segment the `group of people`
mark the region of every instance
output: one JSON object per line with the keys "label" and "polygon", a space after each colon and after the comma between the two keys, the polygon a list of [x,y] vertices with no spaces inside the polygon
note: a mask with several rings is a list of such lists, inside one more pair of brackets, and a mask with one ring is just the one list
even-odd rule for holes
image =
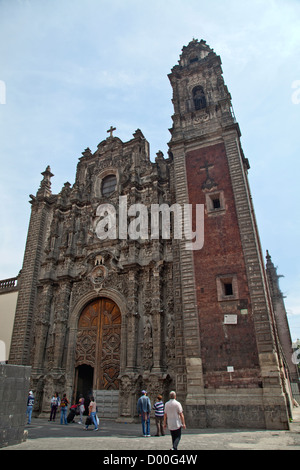
{"label": "group of people", "polygon": [[[51,400],[51,406],[50,417],[48,421],[55,421],[56,415],[58,408],[60,408],[60,424],[63,425],[63,424],[68,425],[68,411],[69,401],[65,393],[61,399],[60,398],[57,392],[55,392]],[[95,424],[95,431],[98,430],[98,425],[99,421],[96,412],[96,403],[94,397],[91,397],[91,400],[89,404],[89,420],[86,421],[85,429],[89,429],[88,428],[90,424]],[[31,420],[33,407],[35,399],[32,391],[30,391],[28,395],[26,415],[28,418],[27,424],[31,424]],[[77,424],[83,424],[83,415],[85,410],[84,397],[81,395],[79,398],[79,403],[73,407],[80,409],[79,410],[80,419]]]}
{"label": "group of people", "polygon": [[[167,425],[172,437],[172,446],[171,450],[177,450],[181,437],[181,430],[186,428],[183,410],[180,402],[176,400],[176,394],[173,390],[170,394],[170,400],[164,405],[161,394],[157,396],[157,400],[154,405],[153,408],[155,412],[155,419],[157,431],[156,436],[164,436]],[[145,390],[142,390],[142,396],[138,399],[137,408],[138,413],[141,418],[143,437],[150,437],[150,422],[151,402]]]}
{"label": "group of people", "polygon": [[[181,438],[181,430],[186,428],[184,414],[180,402],[176,400],[176,394],[173,390],[170,394],[170,400],[164,405],[161,394],[157,396],[157,400],[154,405],[155,417],[157,432],[155,436],[164,436],[167,425],[172,437],[172,450],[177,450],[179,442]],[[140,398],[138,399],[137,408],[138,413],[141,418],[143,436],[150,437],[150,423],[151,403],[146,391],[144,389]],[[68,425],[67,418],[67,414],[69,402],[65,393],[61,399],[56,392],[51,400],[51,409],[49,421],[55,421],[56,413],[59,406],[60,408],[60,424]],[[86,431],[91,423],[95,425],[94,431],[98,431],[99,420],[97,414],[97,406],[93,395],[89,404],[89,416],[86,421],[85,427]],[[28,424],[31,424],[31,419],[34,402],[34,395],[30,390],[27,401],[27,408]],[[80,419],[78,424],[83,424],[83,414],[85,410],[84,397],[81,395],[79,399],[79,403],[75,406],[79,408]]]}
{"label": "group of people", "polygon": [[[60,420],[60,424],[68,424],[68,418],[67,414],[69,402],[65,393],[63,396],[62,400],[60,400],[57,393],[55,393],[51,401],[51,410],[50,417],[49,421],[54,421],[56,413],[58,406],[60,406],[61,414]],[[89,412],[86,420],[85,427],[86,431],[90,424],[94,424],[96,432],[98,429],[99,420],[97,416],[97,408],[95,400],[92,395],[88,408]],[[78,404],[72,405],[71,410],[73,407],[74,414],[71,415],[72,423],[75,416],[75,410],[78,409],[80,417],[78,424],[83,424],[83,415],[85,411],[85,399],[81,394],[78,401]]]}
{"label": "group of people", "polygon": [[50,417],[49,421],[55,421],[56,413],[59,406],[60,408],[60,424],[68,424],[67,421],[67,413],[69,402],[65,393],[63,396],[61,400],[60,398],[57,392],[56,392],[52,398],[51,401],[51,408]]}

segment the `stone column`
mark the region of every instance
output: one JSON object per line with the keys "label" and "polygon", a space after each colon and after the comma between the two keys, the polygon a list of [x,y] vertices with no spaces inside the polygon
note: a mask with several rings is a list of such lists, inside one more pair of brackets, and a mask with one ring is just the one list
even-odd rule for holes
{"label": "stone column", "polygon": [[153,338],[153,365],[152,372],[161,372],[162,346],[162,320],[163,310],[161,302],[161,281],[160,274],[162,267],[161,261],[152,270],[151,286],[152,294],[152,303],[151,312],[152,316]]}
{"label": "stone column", "polygon": [[69,312],[69,304],[71,289],[71,285],[69,281],[62,281],[59,287],[59,290],[56,299],[54,324],[55,332],[54,355],[53,366],[53,370],[60,369],[63,367],[63,361],[65,341],[67,331],[67,327]]}
{"label": "stone column", "polygon": [[42,372],[46,365],[43,363],[44,357],[44,352],[47,346],[47,340],[50,323],[51,306],[53,295],[53,289],[52,284],[47,284],[39,289],[38,300],[38,315],[35,322],[35,344],[33,357],[32,362],[32,372],[35,373]]}
{"label": "stone column", "polygon": [[[133,372],[136,370],[137,362],[136,364],[137,356],[137,335],[138,323],[140,316],[138,310],[138,289],[137,272],[135,269],[131,269],[128,274],[128,295],[127,299],[128,303],[127,326],[127,339],[126,343],[127,349],[127,357],[126,372]],[[122,355],[125,355],[124,346],[122,346]]]}

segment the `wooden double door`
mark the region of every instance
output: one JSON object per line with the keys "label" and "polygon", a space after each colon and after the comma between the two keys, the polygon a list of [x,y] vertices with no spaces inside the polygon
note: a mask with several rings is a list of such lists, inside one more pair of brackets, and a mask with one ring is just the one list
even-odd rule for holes
{"label": "wooden double door", "polygon": [[121,313],[119,308],[115,302],[107,298],[100,298],[93,301],[84,308],[79,319],[75,357],[76,377],[78,377],[78,371],[82,370],[83,365],[89,366],[93,368],[93,390],[118,390],[119,386],[118,378],[120,370],[121,329]]}

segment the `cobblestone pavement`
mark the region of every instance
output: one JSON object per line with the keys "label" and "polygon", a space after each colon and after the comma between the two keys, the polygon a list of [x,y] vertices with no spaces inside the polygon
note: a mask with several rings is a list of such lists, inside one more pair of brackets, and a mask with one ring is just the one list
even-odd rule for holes
{"label": "cobblestone pavement", "polygon": [[[28,433],[27,440],[20,444],[3,448],[0,450],[93,450],[144,451],[145,455],[152,451],[159,451],[163,453],[171,448],[171,438],[168,430],[164,437],[155,437],[155,425],[153,419],[151,425],[151,437],[142,437],[141,424],[123,423],[117,423],[112,420],[100,420],[99,430],[95,432],[93,425],[86,431],[83,426],[76,423],[65,425],[60,425],[59,421],[54,423],[41,419],[33,419],[31,425],[25,426]],[[224,429],[188,429],[183,431],[179,447],[179,451],[224,450],[300,450],[300,408],[294,408],[294,418],[289,431],[266,430]]]}

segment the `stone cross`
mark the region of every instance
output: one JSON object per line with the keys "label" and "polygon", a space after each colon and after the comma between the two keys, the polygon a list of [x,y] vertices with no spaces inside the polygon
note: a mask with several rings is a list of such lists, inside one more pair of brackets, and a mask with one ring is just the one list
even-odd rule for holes
{"label": "stone cross", "polygon": [[110,133],[110,138],[114,137],[113,136],[113,131],[117,130],[116,129],[115,127],[111,126],[109,130],[107,130],[107,133]]}
{"label": "stone cross", "polygon": [[213,167],[215,165],[211,164],[208,164],[207,160],[206,162],[205,160],[205,164],[204,166],[199,168],[200,170],[204,170],[206,171],[206,175],[208,179],[210,175],[209,174],[209,169]]}
{"label": "stone cross", "polygon": [[215,187],[217,187],[217,185],[213,179],[209,174],[209,169],[214,167],[214,165],[212,164],[208,164],[208,163],[206,160],[204,166],[199,168],[200,171],[206,170],[206,179],[202,186],[202,189],[207,189],[209,190]]}

